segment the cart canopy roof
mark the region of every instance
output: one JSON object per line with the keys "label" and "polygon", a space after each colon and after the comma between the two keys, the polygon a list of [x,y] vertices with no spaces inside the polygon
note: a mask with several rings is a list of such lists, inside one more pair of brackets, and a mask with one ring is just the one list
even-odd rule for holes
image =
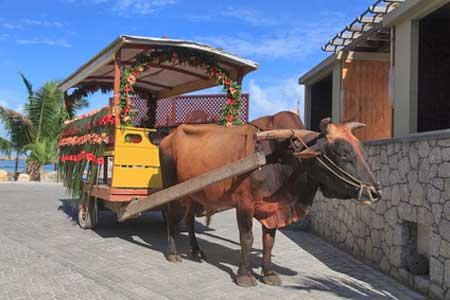
{"label": "cart canopy roof", "polygon": [[[87,84],[97,84],[103,87],[112,88],[114,83],[114,61],[116,54],[120,51],[121,64],[127,66],[132,64],[137,54],[161,47],[183,48],[197,51],[201,54],[212,56],[216,59],[218,65],[230,74],[231,78],[235,80],[258,68],[258,64],[250,60],[232,54],[221,49],[190,41],[164,38],[156,38],[122,35],[63,81],[59,86],[62,91]],[[168,61],[154,66],[137,78],[135,87],[152,93],[158,99],[216,86],[216,81],[210,79],[203,69],[183,64],[173,64]]]}

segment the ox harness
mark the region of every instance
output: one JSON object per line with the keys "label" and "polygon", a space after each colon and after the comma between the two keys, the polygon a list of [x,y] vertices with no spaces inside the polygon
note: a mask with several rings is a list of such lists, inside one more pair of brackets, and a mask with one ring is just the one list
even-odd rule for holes
{"label": "ox harness", "polygon": [[[357,178],[341,167],[339,166],[324,153],[319,153],[319,155],[315,156],[316,161],[339,180],[359,190],[358,195],[358,200],[361,200],[362,194],[365,190],[366,191],[372,203],[374,200],[372,196],[371,189],[370,185],[366,184],[361,180]],[[325,136],[323,133],[320,134],[315,138],[311,141],[307,143],[300,138],[294,135],[293,131],[291,139],[291,144],[294,150],[293,155],[300,153],[296,148],[298,148],[294,143],[297,139],[303,145],[304,149],[309,149],[311,150],[310,146],[314,144],[319,139]]]}

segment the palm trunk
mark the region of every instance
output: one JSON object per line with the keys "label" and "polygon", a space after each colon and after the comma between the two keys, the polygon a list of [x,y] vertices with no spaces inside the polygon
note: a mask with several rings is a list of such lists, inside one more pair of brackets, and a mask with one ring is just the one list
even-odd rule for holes
{"label": "palm trunk", "polygon": [[41,181],[41,176],[45,175],[44,174],[44,169],[42,165],[40,165],[39,169],[38,180],[36,181]]}
{"label": "palm trunk", "polygon": [[39,163],[31,161],[27,161],[27,174],[31,175],[30,176],[30,180],[33,181],[39,181],[40,179],[40,169],[41,167]]}
{"label": "palm trunk", "polygon": [[16,152],[15,167],[14,178],[17,182],[18,177],[19,173],[18,175],[19,161],[19,153],[17,150]]}

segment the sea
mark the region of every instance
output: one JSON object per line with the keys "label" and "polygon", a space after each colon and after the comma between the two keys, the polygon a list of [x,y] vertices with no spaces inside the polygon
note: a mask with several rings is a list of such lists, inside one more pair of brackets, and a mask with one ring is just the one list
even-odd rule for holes
{"label": "sea", "polygon": [[[15,160],[0,160],[0,170],[4,170],[8,172],[14,172],[15,166]],[[49,165],[44,166],[44,172],[50,172],[55,171],[55,165],[53,164]],[[19,172],[23,172],[24,171],[26,166],[26,162],[22,160],[20,160],[19,163]]]}

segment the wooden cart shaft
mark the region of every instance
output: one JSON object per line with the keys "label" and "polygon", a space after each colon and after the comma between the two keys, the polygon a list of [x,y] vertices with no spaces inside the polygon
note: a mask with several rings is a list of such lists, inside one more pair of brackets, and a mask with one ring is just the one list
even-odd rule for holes
{"label": "wooden cart shaft", "polygon": [[163,205],[180,198],[194,193],[200,191],[208,186],[233,177],[258,169],[266,164],[265,156],[259,151],[240,160],[196,177],[157,192],[139,200],[133,200],[125,207],[119,210],[118,215],[118,220],[122,222],[138,214],[156,207]]}

